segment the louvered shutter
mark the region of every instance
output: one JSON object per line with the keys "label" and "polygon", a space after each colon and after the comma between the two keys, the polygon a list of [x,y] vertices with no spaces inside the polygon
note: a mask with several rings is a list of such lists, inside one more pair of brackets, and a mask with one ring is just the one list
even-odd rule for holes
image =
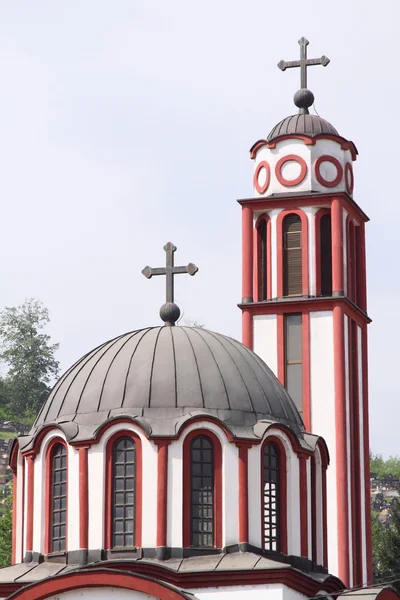
{"label": "louvered shutter", "polygon": [[258,226],[258,300],[262,301],[266,300],[267,296],[267,287],[266,282],[267,278],[266,267],[267,269],[266,258],[266,236],[267,232],[266,227],[266,223],[265,219],[262,219]]}
{"label": "louvered shutter", "polygon": [[330,296],[332,293],[332,258],[331,235],[331,216],[327,214],[322,217],[320,223],[320,250],[321,254],[320,258],[321,272],[321,295],[326,296]]}
{"label": "louvered shutter", "polygon": [[283,292],[284,296],[293,296],[302,295],[302,258],[301,235],[301,220],[299,216],[295,214],[291,214],[284,218],[283,227],[283,242],[284,246],[283,259]]}

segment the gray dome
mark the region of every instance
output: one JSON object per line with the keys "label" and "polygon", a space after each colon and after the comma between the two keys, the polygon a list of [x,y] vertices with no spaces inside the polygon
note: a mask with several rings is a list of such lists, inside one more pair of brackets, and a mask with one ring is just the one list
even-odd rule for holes
{"label": "gray dome", "polygon": [[162,326],[130,332],[105,343],[87,354],[67,371],[56,384],[36,420],[33,431],[48,423],[74,422],[78,427],[98,425],[119,414],[133,415],[143,421],[155,435],[154,421],[160,422],[177,420],[191,413],[207,413],[236,428],[251,427],[261,419],[283,422],[298,434],[305,429],[301,418],[291,398],[265,363],[244,345],[226,336],[199,328]]}
{"label": "gray dome", "polygon": [[316,115],[310,114],[297,114],[285,118],[273,128],[267,137],[267,141],[269,142],[282,135],[287,135],[304,134],[312,137],[321,134],[327,134],[339,136],[338,131],[327,121]]}

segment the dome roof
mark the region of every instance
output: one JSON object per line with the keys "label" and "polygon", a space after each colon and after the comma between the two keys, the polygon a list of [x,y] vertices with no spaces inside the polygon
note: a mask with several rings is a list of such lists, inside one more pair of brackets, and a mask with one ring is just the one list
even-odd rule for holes
{"label": "dome roof", "polygon": [[296,114],[285,118],[273,128],[267,137],[267,141],[269,142],[281,135],[290,135],[301,134],[313,137],[322,134],[327,134],[339,136],[338,131],[327,121],[316,115],[310,114]]}
{"label": "dome roof", "polygon": [[177,423],[188,415],[199,413],[212,415],[235,429],[249,428],[262,419],[284,423],[297,433],[305,430],[302,421],[293,401],[266,364],[254,353],[237,341],[223,335],[199,328],[162,326],[130,332],[110,340],[87,354],[70,368],[56,384],[38,416],[31,435],[46,423],[70,423],[79,428],[97,427],[114,416],[126,414],[142,420],[153,435],[160,431],[165,435],[173,433]]}

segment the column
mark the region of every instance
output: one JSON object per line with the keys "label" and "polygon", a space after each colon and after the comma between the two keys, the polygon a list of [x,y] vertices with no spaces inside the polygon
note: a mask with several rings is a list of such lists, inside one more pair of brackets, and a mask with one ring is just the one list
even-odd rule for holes
{"label": "column", "polygon": [[154,442],[158,445],[158,458],[157,471],[158,475],[157,488],[157,524],[156,555],[158,559],[165,560],[166,556],[167,540],[167,509],[168,487],[168,448],[170,441],[168,440],[159,440]]}
{"label": "column", "polygon": [[339,200],[335,198],[332,202],[331,211],[332,243],[332,292],[333,296],[344,296],[344,280],[343,271],[344,267],[343,250],[343,210]]}
{"label": "column", "polygon": [[344,314],[341,306],[336,306],[333,311],[334,358],[335,416],[336,448],[336,465],[337,499],[336,505],[338,530],[338,576],[349,587],[349,533],[348,510],[347,467],[347,447],[346,434],[347,428],[345,382],[345,356],[344,333]]}
{"label": "column", "polygon": [[80,552],[79,563],[83,564],[87,562],[88,546],[88,527],[89,509],[88,486],[88,455],[89,445],[78,447],[79,457],[79,544]]}
{"label": "column", "polygon": [[27,484],[26,507],[27,522],[26,527],[26,543],[25,541],[26,550],[24,562],[31,562],[33,557],[33,531],[34,487],[34,468],[35,452],[30,452],[25,455],[27,466]]}
{"label": "column", "polygon": [[249,303],[253,302],[253,213],[251,208],[247,206],[243,206],[242,209],[242,303]]}
{"label": "column", "polygon": [[239,547],[241,551],[248,551],[249,535],[248,501],[248,444],[237,443],[238,449],[238,472],[239,494],[238,502],[239,508]]}

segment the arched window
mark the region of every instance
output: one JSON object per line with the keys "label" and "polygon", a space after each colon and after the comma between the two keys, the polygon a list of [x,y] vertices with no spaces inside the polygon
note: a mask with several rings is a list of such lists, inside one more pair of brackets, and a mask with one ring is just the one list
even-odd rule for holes
{"label": "arched window", "polygon": [[67,520],[67,457],[66,448],[63,443],[58,443],[51,449],[51,491],[50,514],[50,552],[64,552],[66,548]]}
{"label": "arched window", "polygon": [[198,547],[214,547],[214,454],[212,441],[204,435],[200,435],[191,441],[190,470],[191,502],[191,545]]}
{"label": "arched window", "polygon": [[135,442],[129,437],[124,437],[119,439],[114,443],[113,452],[112,495],[112,547],[117,548],[131,547],[135,546],[135,519],[136,463],[136,451]]}
{"label": "arched window", "polygon": [[320,270],[321,268],[320,276],[321,290],[320,292],[322,296],[330,296],[332,293],[332,257],[331,234],[331,218],[330,214],[324,214],[320,220]]}
{"label": "arched window", "polygon": [[277,444],[273,442],[268,442],[263,446],[262,467],[263,486],[262,503],[263,508],[262,512],[263,520],[263,544],[265,550],[276,551],[283,551],[281,540],[281,530],[282,520],[280,507],[281,507],[281,475],[280,470],[282,467],[280,463],[280,453]]}
{"label": "arched window", "polygon": [[267,226],[265,218],[262,218],[257,227],[257,244],[258,254],[257,258],[258,264],[258,301],[263,301],[267,299]]}
{"label": "arched window", "polygon": [[295,296],[302,295],[302,246],[301,242],[302,230],[301,218],[296,214],[288,214],[283,221],[283,296]]}

